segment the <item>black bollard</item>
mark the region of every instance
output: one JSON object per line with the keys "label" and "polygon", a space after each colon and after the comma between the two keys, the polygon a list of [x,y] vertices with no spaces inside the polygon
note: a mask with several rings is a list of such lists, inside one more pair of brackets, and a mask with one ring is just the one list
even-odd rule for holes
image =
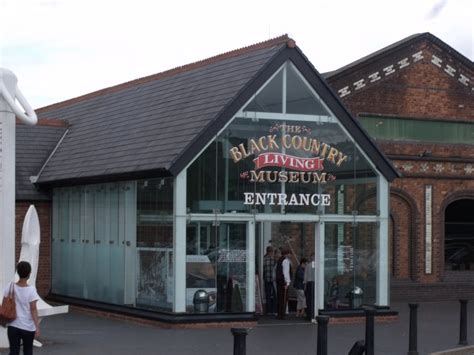
{"label": "black bollard", "polygon": [[365,344],[364,340],[358,340],[360,341],[356,341],[353,346],[350,350],[348,354],[349,355],[363,355],[365,351]]}
{"label": "black bollard", "polygon": [[460,326],[459,341],[459,345],[468,345],[467,338],[467,300],[459,300],[460,304],[461,304],[460,315]]}
{"label": "black bollard", "polygon": [[317,333],[317,355],[327,355],[328,353],[328,344],[327,346],[328,340],[327,336],[328,332],[328,328],[329,316],[316,316],[317,324],[318,324]]}
{"label": "black bollard", "polygon": [[409,326],[409,348],[408,355],[418,355],[417,346],[417,312],[418,304],[409,304],[410,311]]}
{"label": "black bollard", "polygon": [[374,355],[374,319],[376,311],[373,309],[366,309],[365,311],[366,319],[365,340],[365,355]]}
{"label": "black bollard", "polygon": [[243,328],[231,328],[231,331],[234,337],[234,350],[233,354],[236,355],[246,355],[246,337],[249,331],[249,329]]}

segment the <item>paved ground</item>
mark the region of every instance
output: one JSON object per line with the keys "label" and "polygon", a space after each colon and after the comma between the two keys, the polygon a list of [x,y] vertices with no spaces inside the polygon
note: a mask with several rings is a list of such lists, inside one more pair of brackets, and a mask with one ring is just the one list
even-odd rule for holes
{"label": "paved ground", "polygon": [[[107,354],[114,355],[131,354],[136,355],[159,354],[169,354],[216,355],[233,354],[233,338],[229,329],[185,330],[169,330],[135,324],[130,322],[105,319],[79,313],[73,313],[52,317],[43,321],[41,340],[45,343],[43,348],[35,350],[35,354],[70,355],[81,354],[96,355]],[[302,323],[292,324],[281,323],[276,325],[261,325],[251,330],[247,338],[247,355],[299,355],[316,354],[316,326]],[[459,302],[421,303],[418,312],[418,348],[420,355],[456,347],[459,337]],[[408,306],[404,304],[394,304],[393,309],[400,312],[399,321],[388,324],[376,324],[375,333],[375,353],[387,355],[407,354],[408,344]],[[329,355],[345,355],[356,340],[364,338],[364,323],[354,325],[329,325]],[[474,344],[474,303],[472,300],[468,306],[468,341]],[[4,348],[0,353],[7,354]]]}

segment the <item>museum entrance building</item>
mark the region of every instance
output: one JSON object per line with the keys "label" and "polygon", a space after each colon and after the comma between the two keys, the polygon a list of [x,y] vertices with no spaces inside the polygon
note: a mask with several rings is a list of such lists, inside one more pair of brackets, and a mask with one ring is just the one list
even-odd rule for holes
{"label": "museum entrance building", "polygon": [[[53,190],[52,247],[52,294],[65,300],[119,308],[126,312],[153,312],[169,319],[223,319],[252,316],[265,310],[263,279],[263,258],[267,247],[289,250],[293,271],[303,257],[309,260],[314,255],[315,281],[314,304],[317,312],[359,309],[362,305],[389,306],[389,182],[398,176],[396,171],[346,109],[291,39],[285,37],[216,58],[144,84],[132,94],[152,92],[154,82],[173,82],[178,76],[189,75],[187,83],[197,95],[206,90],[215,102],[222,96],[217,109],[206,107],[202,98],[194,101],[191,91],[187,97],[186,104],[169,117],[166,122],[180,121],[175,126],[160,126],[160,142],[144,143],[143,149],[128,166],[137,166],[134,170],[110,170],[81,178],[55,175],[61,160],[48,162],[37,182]],[[130,119],[126,130],[131,136],[130,149],[151,131],[152,123],[146,128]],[[183,93],[175,81],[173,89],[155,98],[163,106]],[[100,105],[113,105],[103,98],[108,95],[127,95],[128,88],[111,93],[102,93]],[[68,109],[68,105],[56,107],[40,111],[45,116]],[[76,124],[81,128],[80,117],[70,113],[71,137]],[[222,80],[199,82],[199,75],[216,78],[219,65]],[[228,82],[236,82],[232,95],[224,95]],[[111,150],[102,162],[120,158],[120,150],[114,155]],[[206,296],[205,307],[197,305],[196,297]],[[207,121],[200,121],[196,112],[210,115]],[[73,144],[67,133],[61,144]],[[159,143],[161,148],[153,151],[146,148]],[[94,103],[82,103],[82,112]],[[145,97],[139,104],[145,107],[148,103]],[[238,73],[247,67],[246,76]]]}

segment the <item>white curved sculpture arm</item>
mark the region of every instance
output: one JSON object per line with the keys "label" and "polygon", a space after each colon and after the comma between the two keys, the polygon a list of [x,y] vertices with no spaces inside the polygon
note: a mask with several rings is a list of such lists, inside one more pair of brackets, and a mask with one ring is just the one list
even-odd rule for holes
{"label": "white curved sculpture arm", "polygon": [[31,267],[31,272],[28,284],[36,287],[36,280],[39,262],[40,231],[40,224],[38,215],[34,205],[30,205],[23,222],[21,242],[21,248],[19,261],[26,261],[30,263]]}
{"label": "white curved sculpture arm", "polygon": [[0,82],[0,93],[8,104],[14,113],[23,123],[31,125],[35,125],[37,122],[37,118],[36,114],[27,101],[17,86],[15,90],[15,96],[18,101],[25,111],[23,112],[12,97],[6,87],[2,80]]}

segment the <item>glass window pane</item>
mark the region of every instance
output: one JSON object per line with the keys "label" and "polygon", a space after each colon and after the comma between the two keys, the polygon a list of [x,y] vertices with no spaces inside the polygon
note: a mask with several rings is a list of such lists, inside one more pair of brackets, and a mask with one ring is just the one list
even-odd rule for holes
{"label": "glass window pane", "polygon": [[[187,229],[187,241],[186,292],[186,306],[187,312],[195,312],[193,301],[195,293],[199,290],[207,291],[209,298],[209,305],[208,312],[244,312],[247,306],[246,294],[247,286],[247,265],[249,261],[247,255],[247,236],[245,223],[221,223],[217,225],[209,222],[194,222]],[[197,247],[203,245],[207,246],[205,248]]]}
{"label": "glass window pane", "polygon": [[292,65],[287,65],[287,94],[286,92],[287,99],[286,112],[289,113],[297,114],[320,115],[329,116],[329,112],[325,108],[319,99],[313,93],[305,82],[301,78]]}
{"label": "glass window pane", "polygon": [[61,252],[60,231],[60,223],[59,212],[61,209],[60,200],[60,193],[59,189],[53,189],[52,216],[52,266],[51,264],[52,274],[51,276],[52,280],[52,292],[58,294],[62,294],[61,271],[61,260],[63,256]]}
{"label": "glass window pane", "polygon": [[282,98],[283,93],[282,88],[283,70],[280,70],[280,72],[263,88],[249,104],[245,107],[244,111],[263,112],[269,112],[282,113]]}
{"label": "glass window pane", "polygon": [[468,199],[463,199],[452,202],[446,209],[445,216],[445,242],[444,246],[445,264],[445,270],[461,271],[474,270],[474,217],[472,211],[474,211],[474,200]]}
{"label": "glass window pane", "polygon": [[138,267],[136,271],[137,285],[137,292],[136,299],[138,307],[159,310],[172,310],[173,300],[173,276],[172,272],[173,246],[173,177],[142,180],[137,182],[137,263]]}
{"label": "glass window pane", "polygon": [[377,248],[377,233],[378,229],[376,223],[325,223],[325,308],[338,309],[358,308],[364,305],[374,305],[376,296],[376,278],[378,249]]}
{"label": "glass window pane", "polygon": [[72,188],[70,191],[70,210],[71,250],[70,260],[71,266],[69,277],[70,286],[68,292],[70,296],[77,297],[82,297],[84,284],[84,274],[83,270],[84,264],[83,245],[81,237],[82,233],[81,232],[81,200],[82,188]]}
{"label": "glass window pane", "polygon": [[217,197],[217,160],[222,158],[222,152],[219,153],[219,147],[216,142],[212,142],[209,146],[196,160],[187,171],[187,206],[191,212],[211,212],[222,209],[222,203]]}
{"label": "glass window pane", "polygon": [[415,119],[391,117],[360,117],[360,121],[367,130],[370,135],[377,139],[428,142],[458,144],[472,144],[474,141],[474,124],[466,122],[453,122]]}

